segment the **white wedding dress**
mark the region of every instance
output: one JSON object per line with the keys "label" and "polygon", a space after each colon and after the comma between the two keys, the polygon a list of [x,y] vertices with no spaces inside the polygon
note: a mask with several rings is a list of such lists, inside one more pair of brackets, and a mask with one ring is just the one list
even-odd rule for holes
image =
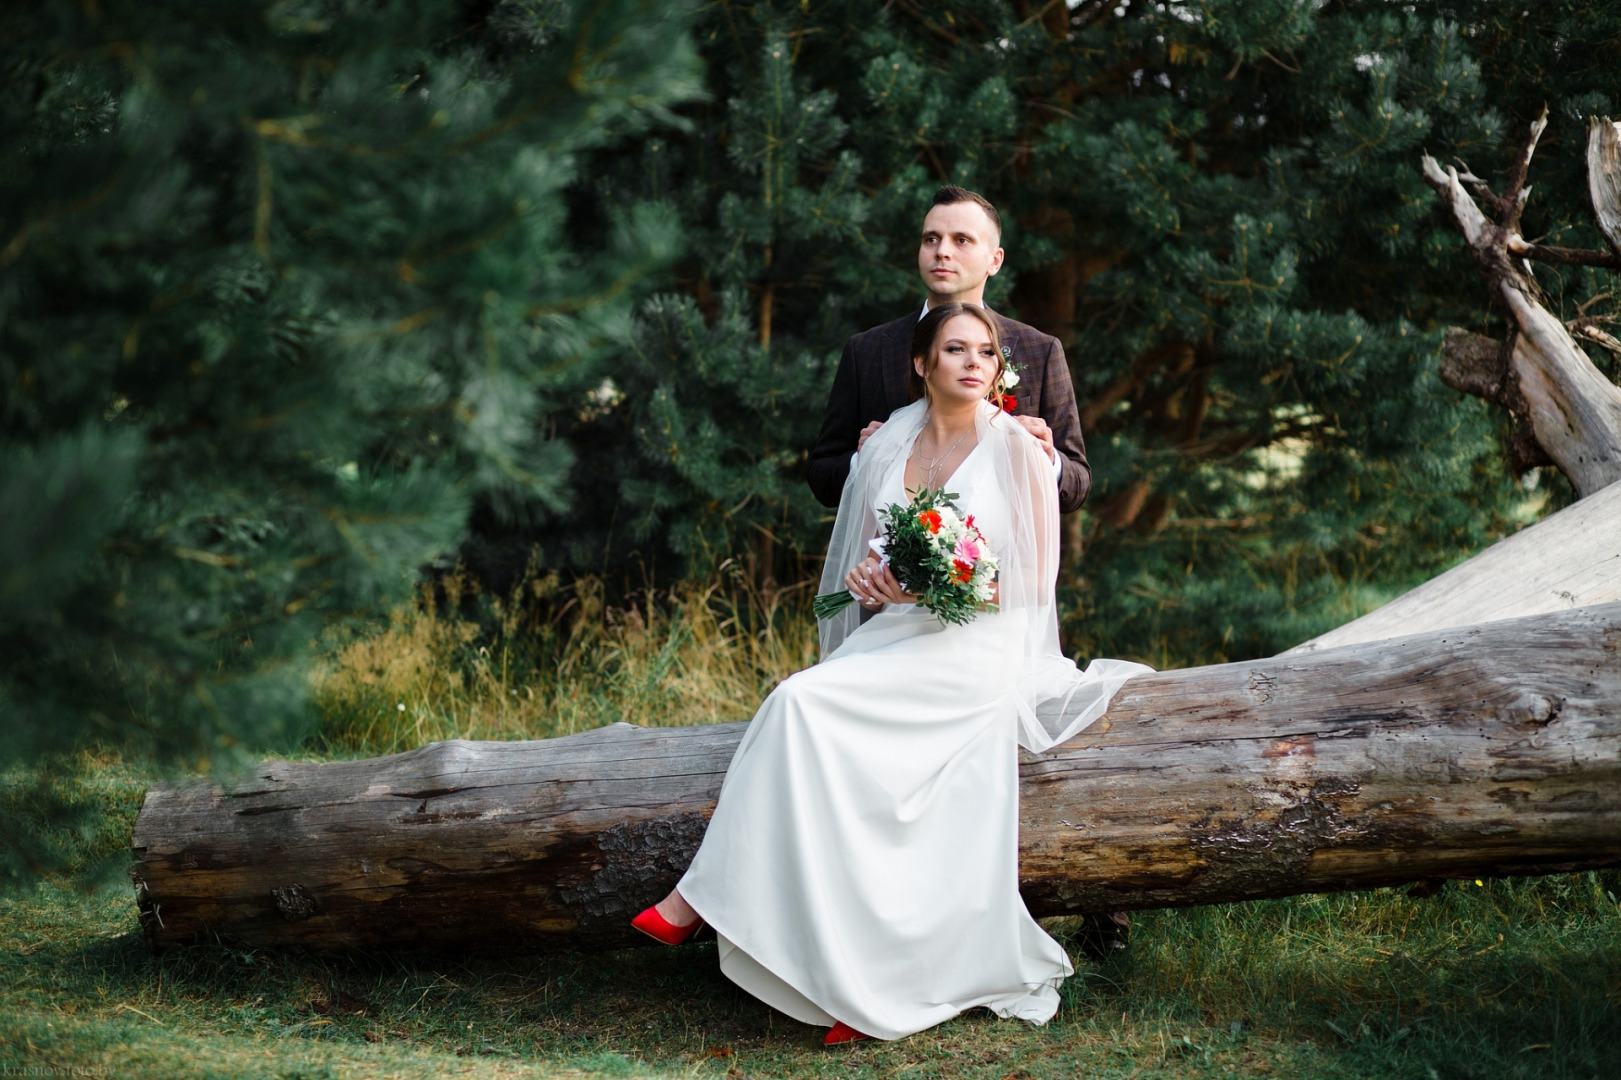
{"label": "white wedding dress", "polygon": [[[1007,641],[1027,636],[1011,623],[1033,616],[1027,609],[981,615],[968,625],[946,627],[922,607],[890,606],[850,633],[824,661],[783,681],[761,705],[732,761],[706,839],[677,889],[717,933],[724,974],[766,1003],[807,1024],[828,1026],[838,1020],[879,1039],[903,1038],[977,1005],[1040,1024],[1058,1008],[1058,986],[1073,969],[1063,949],[1029,916],[1018,891],[1018,751],[1021,728],[1017,695],[1003,676]],[[947,484],[994,547],[1015,528],[1009,500],[992,466],[994,441],[983,438]],[[1096,718],[1121,682],[1147,667],[1100,660],[1084,676],[1068,665],[1071,680],[1091,680]],[[902,485],[905,454],[894,454],[886,476],[869,484],[873,509],[906,500]]]}

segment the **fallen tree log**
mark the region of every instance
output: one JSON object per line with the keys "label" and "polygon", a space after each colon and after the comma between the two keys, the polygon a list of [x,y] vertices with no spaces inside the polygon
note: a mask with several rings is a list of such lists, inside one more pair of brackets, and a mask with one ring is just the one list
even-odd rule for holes
{"label": "fallen tree log", "polygon": [[[1145,675],[1129,682],[1105,717],[1075,740],[1021,765],[1021,890],[1037,916],[1242,900],[1449,877],[1556,872],[1621,864],[1621,603],[1294,656]],[[693,855],[743,724],[641,730],[625,724],[552,741],[444,742],[386,758],[322,764],[270,762],[256,769],[252,784],[225,792],[204,779],[150,789],[136,823],[134,876],[143,931],[153,948],[212,937],[254,945],[465,948],[616,947],[637,942],[626,919],[669,889]]]}
{"label": "fallen tree log", "polygon": [[1494,544],[1486,550],[1365,615],[1288,650],[1287,655],[1493,621],[1621,601],[1621,482],[1604,488]]}

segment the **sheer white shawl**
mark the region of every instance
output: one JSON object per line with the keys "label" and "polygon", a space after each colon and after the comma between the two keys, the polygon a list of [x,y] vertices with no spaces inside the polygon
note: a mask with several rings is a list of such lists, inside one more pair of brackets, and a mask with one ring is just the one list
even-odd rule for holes
{"label": "sheer white shawl", "polygon": [[[989,402],[982,404],[975,422],[981,453],[990,455],[996,481],[1012,506],[1013,536],[989,538],[1000,562],[997,631],[987,655],[987,673],[1013,701],[1019,716],[1019,744],[1037,754],[1072,738],[1104,713],[1112,697],[1130,677],[1152,671],[1147,665],[1112,659],[1094,659],[1083,672],[1060,651],[1055,590],[1059,564],[1059,511],[1051,461],[1040,442]],[[894,469],[903,467],[923,426],[927,403],[919,401],[897,410],[860,451],[844,486],[820,585],[821,593],[842,590],[846,573],[868,555],[868,541],[880,531],[875,508]],[[830,658],[860,625],[860,606],[853,603],[819,625],[823,660]]]}

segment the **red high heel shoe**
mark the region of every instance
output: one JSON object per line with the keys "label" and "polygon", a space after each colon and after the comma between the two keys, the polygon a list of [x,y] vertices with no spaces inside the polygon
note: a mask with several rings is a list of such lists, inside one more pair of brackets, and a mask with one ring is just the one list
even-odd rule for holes
{"label": "red high heel shoe", "polygon": [[655,906],[646,909],[631,920],[633,927],[666,945],[680,945],[690,938],[704,925],[702,917],[687,926],[676,926],[660,915]]}
{"label": "red high heel shoe", "polygon": [[830,1046],[864,1040],[871,1040],[873,1037],[860,1032],[839,1020],[829,1031],[824,1040],[824,1045]]}

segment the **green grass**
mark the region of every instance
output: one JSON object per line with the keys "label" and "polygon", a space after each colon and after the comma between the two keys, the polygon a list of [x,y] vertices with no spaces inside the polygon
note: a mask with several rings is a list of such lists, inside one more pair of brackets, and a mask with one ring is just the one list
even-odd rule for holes
{"label": "green grass", "polygon": [[[1065,919],[1048,923],[1078,961],[1057,1018],[1041,1029],[976,1011],[900,1042],[823,1051],[819,1031],[774,1014],[720,976],[712,944],[596,955],[512,956],[332,955],[200,945],[153,956],[144,948],[128,883],[86,893],[53,882],[0,900],[0,1074],[138,1078],[633,1077],[1037,1080],[1235,1077],[1616,1080],[1621,1070],[1621,872],[1453,884],[1426,901],[1391,890],[1137,914],[1130,955],[1098,965],[1079,957]],[[348,756],[404,749],[431,738],[552,736],[626,716],[647,724],[746,717],[770,683],[805,663],[812,626],[792,603],[689,587],[614,613],[589,588],[552,600],[550,617],[485,600],[417,605],[373,637],[344,642],[318,678],[323,731],[302,756]],[[76,820],[35,823],[80,872],[122,862],[151,767],[86,753],[40,773],[0,775],[0,799],[14,811],[38,799],[41,782],[82,812]]]}
{"label": "green grass", "polygon": [[562,586],[555,575],[524,577],[508,597],[491,596],[458,572],[441,579],[437,590],[427,588],[375,632],[335,641],[315,677],[315,701],[321,728],[310,748],[332,756],[387,754],[447,738],[509,739],[563,736],[621,720],[646,726],[688,725],[748,719],[775,683],[817,660],[816,622],[809,609],[813,581],[763,594],[729,563],[705,582],[685,582],[665,590],[646,589],[621,606],[606,605],[602,583],[590,577]]}
{"label": "green grass", "polygon": [[[569,1077],[573,1076],[931,1078],[1015,1080],[1256,1076],[1347,1078],[1615,1078],[1621,1071],[1621,874],[1608,873],[1450,884],[1439,897],[1421,901],[1392,890],[1138,914],[1129,957],[1100,964],[1079,962],[1057,1019],[1040,1029],[974,1012],[901,1042],[824,1051],[815,1030],[772,1013],[719,975],[712,944],[596,955],[515,956],[331,955],[199,945],[153,957],[140,937],[128,886],[83,893],[52,883],[0,901],[0,1075],[48,1068],[115,1077]],[[89,816],[70,839],[87,865],[125,845],[144,786],[143,770],[105,756],[85,759],[56,782]],[[1048,928],[1069,943],[1069,922],[1055,919]]]}

